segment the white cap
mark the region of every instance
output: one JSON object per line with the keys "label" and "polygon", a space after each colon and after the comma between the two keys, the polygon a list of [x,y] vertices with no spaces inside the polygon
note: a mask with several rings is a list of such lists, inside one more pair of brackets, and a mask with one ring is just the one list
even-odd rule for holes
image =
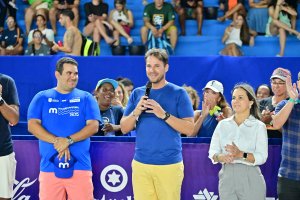
{"label": "white cap", "polygon": [[218,92],[222,94],[223,96],[224,89],[222,83],[216,80],[213,80],[209,81],[203,89],[203,90],[208,89],[210,89],[214,91],[214,92]]}

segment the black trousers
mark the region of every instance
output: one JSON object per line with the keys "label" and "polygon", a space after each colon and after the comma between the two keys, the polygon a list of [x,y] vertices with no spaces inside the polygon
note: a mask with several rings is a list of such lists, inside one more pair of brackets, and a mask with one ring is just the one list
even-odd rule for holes
{"label": "black trousers", "polygon": [[278,177],[277,187],[277,191],[279,199],[280,200],[296,200],[300,199],[300,181],[293,180],[282,177]]}
{"label": "black trousers", "polygon": [[4,27],[4,22],[6,18],[7,10],[9,11],[9,15],[14,17],[16,21],[16,9],[15,9],[8,4],[10,0],[0,0],[0,27]]}

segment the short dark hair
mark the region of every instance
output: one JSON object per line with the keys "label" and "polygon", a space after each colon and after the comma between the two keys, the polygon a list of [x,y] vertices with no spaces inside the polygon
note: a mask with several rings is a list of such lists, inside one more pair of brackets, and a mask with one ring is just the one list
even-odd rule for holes
{"label": "short dark hair", "polygon": [[75,20],[74,19],[74,12],[73,14],[72,10],[68,9],[66,9],[62,11],[61,14],[70,18],[71,21]]}
{"label": "short dark hair", "polygon": [[164,65],[168,64],[168,58],[169,60],[168,56],[167,51],[164,49],[153,48],[151,49],[146,52],[145,58],[146,60],[149,56],[153,56],[156,57],[156,58],[164,63]]}
{"label": "short dark hair", "polygon": [[64,57],[60,59],[57,61],[56,67],[56,71],[60,73],[61,75],[63,71],[63,65],[66,63],[78,66],[78,65],[77,61],[70,57]]}
{"label": "short dark hair", "polygon": [[45,16],[41,14],[37,14],[35,18],[38,19],[36,18],[41,17],[44,21],[48,21],[47,20]]}
{"label": "short dark hair", "polygon": [[129,79],[127,78],[123,78],[120,80],[118,81],[123,84],[125,86],[134,86],[133,82]]}

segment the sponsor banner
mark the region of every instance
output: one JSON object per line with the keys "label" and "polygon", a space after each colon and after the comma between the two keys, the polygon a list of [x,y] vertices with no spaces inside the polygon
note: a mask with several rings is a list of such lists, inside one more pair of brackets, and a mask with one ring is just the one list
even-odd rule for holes
{"label": "sponsor banner", "polygon": [[[94,195],[95,199],[102,200],[107,200],[111,199],[118,200],[133,200],[132,184],[131,179],[131,163],[134,153],[134,147],[135,143],[131,142],[92,142],[90,151],[91,155],[93,171]],[[182,190],[182,200],[204,200],[206,199],[215,200],[219,199],[218,194],[218,172],[221,164],[213,165],[208,158],[208,154],[209,144],[199,143],[193,144],[183,143],[183,150],[185,172]],[[39,157],[38,141],[19,140],[14,142],[14,146],[17,162],[17,172],[14,190],[14,200],[21,200],[38,199],[39,184],[38,181],[40,155]],[[263,173],[266,180],[267,188],[267,200],[274,200],[277,198],[276,191],[277,175],[280,162],[280,145],[269,145],[269,156],[266,164],[261,167]]]}

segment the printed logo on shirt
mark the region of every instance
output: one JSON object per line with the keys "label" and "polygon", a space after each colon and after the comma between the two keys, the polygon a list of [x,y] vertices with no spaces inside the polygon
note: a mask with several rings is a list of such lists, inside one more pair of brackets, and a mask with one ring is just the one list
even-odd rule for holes
{"label": "printed logo on shirt", "polygon": [[75,103],[80,102],[80,98],[74,98],[69,101],[71,103]]}
{"label": "printed logo on shirt", "polygon": [[51,98],[48,98],[48,102],[50,103],[53,102],[57,103],[55,102],[59,102],[59,100]]}
{"label": "printed logo on shirt", "polygon": [[65,115],[68,115],[72,117],[77,116],[79,116],[79,107],[77,106],[69,106],[71,107],[59,108],[49,108],[49,114]]}

